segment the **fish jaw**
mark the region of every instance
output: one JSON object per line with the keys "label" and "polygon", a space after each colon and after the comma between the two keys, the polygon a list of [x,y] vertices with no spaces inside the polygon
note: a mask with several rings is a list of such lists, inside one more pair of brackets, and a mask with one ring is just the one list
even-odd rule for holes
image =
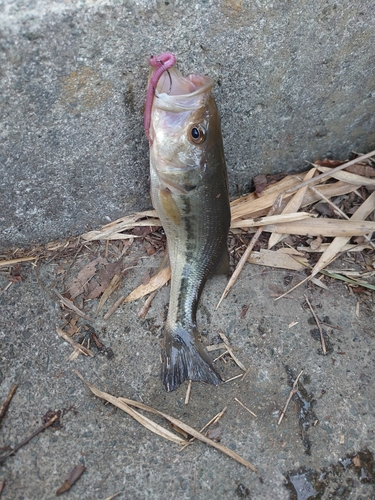
{"label": "fish jaw", "polygon": [[180,386],[186,380],[198,381],[216,385],[221,383],[222,379],[213,362],[203,345],[198,338],[198,333],[195,327],[192,329],[186,329],[181,325],[175,325],[173,331],[166,330],[165,346],[162,350],[162,368],[161,379],[166,391],[171,392]]}

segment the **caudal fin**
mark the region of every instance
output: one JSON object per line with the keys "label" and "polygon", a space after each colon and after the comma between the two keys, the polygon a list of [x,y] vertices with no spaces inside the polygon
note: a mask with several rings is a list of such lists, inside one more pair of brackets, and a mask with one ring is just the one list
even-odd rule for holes
{"label": "caudal fin", "polygon": [[167,334],[164,348],[162,351],[162,371],[161,376],[162,382],[167,392],[171,392],[181,385],[186,380],[199,381],[217,385],[223,381],[215,367],[212,360],[203,345],[198,339],[196,333],[192,335],[187,332],[181,327],[178,331],[171,334]]}

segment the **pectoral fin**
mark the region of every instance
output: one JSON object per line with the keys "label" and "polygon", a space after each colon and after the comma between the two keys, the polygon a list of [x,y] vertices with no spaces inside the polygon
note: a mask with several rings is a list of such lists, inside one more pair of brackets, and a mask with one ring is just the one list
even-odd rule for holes
{"label": "pectoral fin", "polygon": [[161,204],[166,215],[175,225],[179,225],[181,221],[181,215],[178,206],[173,198],[172,193],[169,188],[160,189],[159,193]]}

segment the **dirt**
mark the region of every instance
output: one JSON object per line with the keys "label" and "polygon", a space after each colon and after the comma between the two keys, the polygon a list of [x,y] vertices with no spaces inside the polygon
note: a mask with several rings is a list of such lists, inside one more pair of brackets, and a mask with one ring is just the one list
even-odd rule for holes
{"label": "dirt", "polygon": [[[86,301],[79,295],[74,302],[91,320],[80,318],[62,308],[53,289],[64,295],[69,284],[89,262],[105,254],[105,245],[89,245],[79,253],[45,260],[37,264],[23,263],[11,279],[5,271],[0,276],[0,402],[4,402],[12,384],[17,383],[19,387],[0,426],[0,447],[14,447],[44,423],[43,418],[47,413],[60,411],[59,426],[52,426],[36,437],[0,466],[0,482],[6,480],[2,495],[4,499],[51,499],[74,466],[82,465],[87,468],[65,496],[74,499],[105,499],[120,491],[119,498],[239,499],[298,499],[319,498],[374,499],[375,405],[373,291],[355,293],[341,282],[325,277],[326,290],[309,283],[302,286],[280,300],[274,300],[305,277],[305,273],[247,265],[233,289],[216,312],[215,308],[226,283],[226,277],[216,275],[205,286],[198,313],[198,323],[205,345],[221,342],[219,330],[226,335],[235,354],[250,372],[245,379],[238,378],[216,387],[193,382],[189,403],[184,404],[188,382],[171,394],[165,393],[160,380],[160,348],[169,295],[168,285],[158,292],[145,318],[139,318],[137,313],[146,300],[123,304],[105,321],[103,316],[121,295],[126,295],[158,269],[161,259],[160,254],[148,256],[144,244],[137,241],[126,250],[109,245],[107,259],[111,263],[122,257],[122,269],[129,267],[120,285],[96,316],[98,298]],[[198,430],[227,405],[227,410],[221,419],[219,438],[221,443],[253,464],[259,471],[259,476],[227,456],[203,443],[195,442],[181,453],[177,445],[153,434],[120,410],[95,397],[73,372],[74,368],[99,389],[136,400],[177,417]],[[74,340],[89,342],[95,356],[68,361],[73,348],[56,334],[56,326],[75,333]],[[216,362],[224,381],[243,373],[228,355]],[[322,325],[328,353],[322,353],[320,333],[305,300],[306,294]],[[303,370],[300,380],[280,425],[278,421],[296,377]],[[241,402],[257,416],[252,415],[233,398]],[[212,357],[219,356],[224,351],[212,351]],[[157,418],[158,423],[169,426]]]}

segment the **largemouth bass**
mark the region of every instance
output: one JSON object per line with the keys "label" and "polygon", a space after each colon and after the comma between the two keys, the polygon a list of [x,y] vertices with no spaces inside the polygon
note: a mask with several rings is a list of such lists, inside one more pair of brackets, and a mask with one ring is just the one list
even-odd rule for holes
{"label": "largemouth bass", "polygon": [[230,224],[230,213],[227,177],[219,115],[212,92],[214,82],[211,78],[194,74],[184,78],[174,66],[175,59],[172,54],[166,53],[150,59],[152,67],[145,113],[145,127],[150,143],[151,194],[153,205],[158,213],[167,237],[167,245],[171,269],[171,286],[169,307],[165,330],[164,346],[162,350],[162,382],[168,392],[175,390],[185,379],[218,385],[222,380],[209,355],[199,338],[196,322],[196,313],[199,299],[207,278],[215,272],[228,272],[227,236]]}

